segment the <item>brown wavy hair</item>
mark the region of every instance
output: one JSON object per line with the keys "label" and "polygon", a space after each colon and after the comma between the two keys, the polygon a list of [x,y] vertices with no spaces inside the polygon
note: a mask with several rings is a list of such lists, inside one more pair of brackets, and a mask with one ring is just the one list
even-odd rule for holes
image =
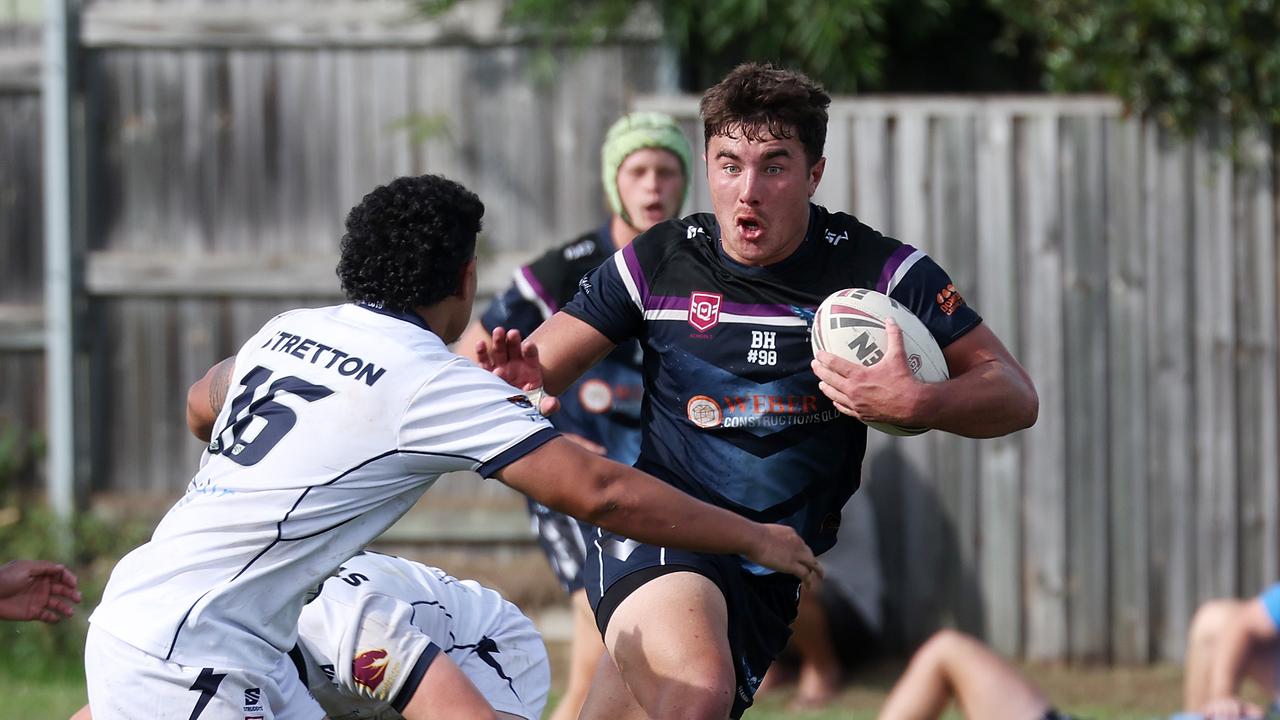
{"label": "brown wavy hair", "polygon": [[810,168],[822,157],[829,117],[826,110],[832,99],[820,85],[801,73],[777,68],[769,64],[745,63],[736,67],[717,84],[706,91],[701,99],[700,110],[704,123],[704,152],[713,136],[735,138],[740,135],[749,140],[758,141],[768,136],[783,139],[797,136],[804,148]]}

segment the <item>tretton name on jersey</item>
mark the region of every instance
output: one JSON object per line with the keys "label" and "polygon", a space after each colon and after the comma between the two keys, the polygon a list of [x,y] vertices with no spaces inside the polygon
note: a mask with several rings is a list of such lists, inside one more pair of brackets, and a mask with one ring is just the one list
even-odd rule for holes
{"label": "tretton name on jersey", "polygon": [[304,338],[284,331],[278,331],[275,336],[267,340],[262,347],[270,350],[288,354],[316,365],[323,364],[324,369],[334,369],[341,375],[361,380],[371,387],[384,375],[385,369],[333,346],[308,338]]}

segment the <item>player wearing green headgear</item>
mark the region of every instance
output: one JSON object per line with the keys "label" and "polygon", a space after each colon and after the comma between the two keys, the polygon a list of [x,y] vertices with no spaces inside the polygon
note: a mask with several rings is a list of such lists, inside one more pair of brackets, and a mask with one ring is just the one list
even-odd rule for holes
{"label": "player wearing green headgear", "polygon": [[[640,150],[667,151],[678,159],[684,179],[690,177],[691,153],[689,144],[683,133],[670,116],[655,112],[635,112],[621,118],[608,130],[602,149],[602,182],[611,208],[614,214],[638,233],[647,229],[658,221],[675,215],[687,196],[688,182],[681,182],[679,203],[666,216],[650,221],[651,214],[643,214],[636,218],[631,215],[632,208],[628,208],[620,191],[620,183],[626,183],[630,179],[619,177],[625,165],[629,175],[635,174],[637,162],[627,163],[628,158]],[[663,158],[663,165],[669,165],[669,159]],[[616,245],[621,248],[625,242]]]}
{"label": "player wearing green headgear", "polygon": [[[497,298],[457,344],[457,352],[475,358],[476,346],[495,326],[518,329],[526,336],[572,298],[584,276],[653,225],[677,215],[685,199],[691,167],[691,148],[682,131],[668,115],[639,111],[620,118],[608,131],[602,147],[602,182],[612,213],[601,226],[549,251],[530,264],[516,268],[512,285]],[[642,383],[639,346],[633,341],[617,348],[560,397],[562,408],[551,420],[563,434],[590,449],[630,465],[639,454]],[[555,574],[573,599],[575,622],[567,689],[551,720],[577,718],[603,648],[581,581],[586,550],[576,520],[530,503],[534,527]]]}

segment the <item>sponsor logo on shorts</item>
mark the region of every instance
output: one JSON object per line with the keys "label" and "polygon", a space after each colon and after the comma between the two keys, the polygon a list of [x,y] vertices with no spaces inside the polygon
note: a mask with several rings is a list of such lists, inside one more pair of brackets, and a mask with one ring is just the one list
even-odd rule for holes
{"label": "sponsor logo on shorts", "polygon": [[686,405],[687,417],[697,426],[701,428],[713,428],[719,426],[723,418],[723,414],[719,405],[710,397],[703,395],[698,395],[691,398]]}
{"label": "sponsor logo on shorts", "polygon": [[385,678],[388,662],[388,654],[386,650],[379,649],[362,652],[354,658],[352,667],[353,677],[356,683],[366,688],[371,692],[376,690]]}
{"label": "sponsor logo on shorts", "polygon": [[718,324],[720,310],[723,298],[721,294],[701,291],[693,291],[690,296],[690,306],[688,320],[689,324],[700,332],[705,332]]}
{"label": "sponsor logo on shorts", "polygon": [[964,304],[964,301],[953,284],[949,283],[946,287],[941,290],[936,296],[936,301],[943,313],[949,316],[952,315],[957,308]]}
{"label": "sponsor logo on shorts", "polygon": [[529,398],[524,395],[514,395],[506,398],[507,401],[518,407],[526,409],[531,409],[533,405]]}
{"label": "sponsor logo on shorts", "polygon": [[243,696],[243,712],[246,713],[245,720],[262,720],[263,715],[249,713],[261,713],[264,709],[261,703],[261,688],[245,688]]}

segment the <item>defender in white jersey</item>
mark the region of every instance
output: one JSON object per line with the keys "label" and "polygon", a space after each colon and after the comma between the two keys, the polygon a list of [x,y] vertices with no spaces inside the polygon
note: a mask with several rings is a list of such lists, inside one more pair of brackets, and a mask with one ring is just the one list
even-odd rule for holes
{"label": "defender in white jersey", "polygon": [[[753,523],[695,500],[638,471],[613,463],[562,440],[522,393],[447,350],[468,324],[476,286],[474,249],[484,205],[468,190],[438,176],[399,179],[370,193],[348,216],[338,273],[350,303],[335,307],[289,311],[271,320],[234,356],[196,385],[210,393],[189,410],[189,424],[198,432],[211,425],[212,439],[184,496],[162,520],[150,541],[120,561],[93,616],[86,651],[87,686],[94,718],[230,718],[322,718],[323,712],[301,683],[286,652],[294,646],[304,595],[403,514],[441,474],[462,470],[493,476],[553,508],[650,542],[743,554],[756,562],[803,577],[820,569],[803,542],[786,527]],[[484,699],[471,687],[469,696],[440,710],[461,718],[493,716]],[[433,662],[422,677],[426,688],[446,676],[453,664]]]}
{"label": "defender in white jersey", "polygon": [[538,720],[546,703],[550,680],[549,664],[543,641],[530,619],[498,593],[469,580],[457,580],[441,570],[397,557],[364,551],[345,562],[335,576],[322,583],[315,598],[304,607],[299,623],[299,652],[306,683],[331,719],[419,720],[405,709],[420,690],[422,674],[440,652],[455,663],[496,712],[515,718]]}

